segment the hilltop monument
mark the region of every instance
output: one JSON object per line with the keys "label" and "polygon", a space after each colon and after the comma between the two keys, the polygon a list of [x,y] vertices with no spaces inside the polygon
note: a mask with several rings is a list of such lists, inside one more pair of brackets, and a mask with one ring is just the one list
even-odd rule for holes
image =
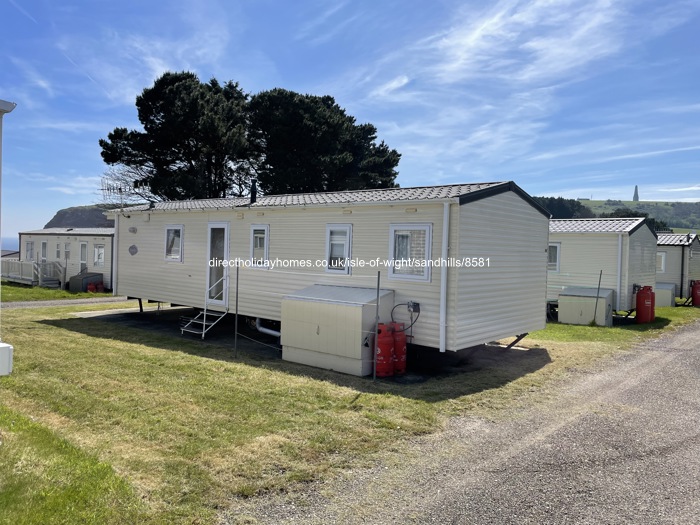
{"label": "hilltop monument", "polygon": [[635,187],[633,198],[632,200],[635,202],[638,202],[639,200],[638,186],[636,184]]}

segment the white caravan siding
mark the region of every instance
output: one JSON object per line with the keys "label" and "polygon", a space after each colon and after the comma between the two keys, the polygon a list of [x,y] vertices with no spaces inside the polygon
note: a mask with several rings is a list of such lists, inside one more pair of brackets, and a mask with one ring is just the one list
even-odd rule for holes
{"label": "white caravan siding", "polygon": [[[382,288],[395,290],[395,302],[402,303],[409,300],[421,303],[421,315],[413,330],[414,343],[434,347],[438,344],[440,269],[433,269],[430,282],[407,281],[388,278],[388,270],[382,265],[376,266],[376,258],[380,257],[380,263],[389,258],[390,225],[410,223],[432,225],[431,259],[439,257],[442,232],[441,225],[443,207],[441,203],[424,204],[412,203],[406,205],[353,206],[344,208],[332,206],[227,210],[208,212],[155,212],[148,214],[133,213],[129,218],[119,217],[119,239],[118,294],[170,303],[201,307],[204,303],[207,267],[207,222],[228,222],[230,226],[230,258],[249,259],[250,253],[251,225],[269,225],[269,260],[296,261],[310,261],[313,267],[264,269],[244,267],[240,269],[239,312],[244,315],[281,321],[281,301],[284,296],[313,284],[329,284],[347,286],[375,287],[379,269]],[[324,260],[326,255],[326,224],[352,224],[351,258],[367,263],[364,268],[354,267],[349,275],[332,274],[313,266],[316,260]],[[164,257],[165,225],[183,225],[183,262],[165,262]],[[229,307],[233,310],[235,303],[235,268],[229,268]],[[396,309],[396,320],[408,320],[408,315],[405,307]],[[135,255],[128,254],[131,245],[139,251]],[[136,227],[136,233],[128,233],[130,227]]]}
{"label": "white caravan siding", "polygon": [[[624,240],[629,245],[624,252],[628,271],[623,276],[623,291],[620,310],[628,310],[636,308],[636,295],[633,295],[633,285],[656,287],[656,266],[657,238],[648,227],[642,226]],[[625,300],[630,301],[625,305]]]}
{"label": "white caravan siding", "polygon": [[[202,307],[204,302],[207,267],[207,223],[210,218],[209,214],[192,212],[193,213],[171,213],[133,214],[125,216],[117,216],[118,232],[117,294],[163,302]],[[183,262],[171,262],[165,260],[165,225],[179,225],[184,225],[183,236]]]}
{"label": "white caravan siding", "polygon": [[657,283],[670,283],[676,285],[676,293],[679,297],[681,293],[680,287],[682,282],[681,271],[682,252],[684,248],[681,246],[657,246],[657,254],[665,253],[665,266],[663,271],[656,271],[656,279]]}
{"label": "white caravan siding", "polygon": [[[239,289],[239,312],[244,315],[282,321],[281,305],[283,297],[315,283],[376,288],[378,270],[381,274],[381,288],[394,291],[394,320],[409,323],[410,316],[404,303],[411,301],[420,303],[420,315],[412,330],[414,344],[438,348],[440,343],[440,295],[441,267],[432,267],[429,281],[392,279],[384,262],[390,258],[391,224],[429,225],[431,229],[430,260],[441,259],[444,203],[412,201],[404,204],[378,204],[299,206],[279,206],[197,211],[178,210],[133,212],[127,217],[119,217],[119,235],[118,294],[175,304],[203,307],[207,272],[207,224],[211,222],[229,223],[230,259],[250,260],[251,254],[251,225],[266,226],[268,230],[269,260],[273,262],[310,261],[310,267],[240,268]],[[544,328],[548,219],[516,194],[508,192],[461,205],[450,203],[450,257],[489,258],[489,268],[447,268],[446,349],[455,350],[500,338]],[[328,224],[352,226],[351,258],[358,263],[348,275],[330,273],[314,264],[326,259],[326,237]],[[183,226],[183,262],[166,262],[164,257],[166,225]],[[229,268],[228,304],[231,311],[235,308],[236,268]]]}
{"label": "white caravan siding", "polygon": [[448,348],[455,350],[545,328],[546,312],[547,251],[550,220],[514,193],[508,192],[460,206],[459,231],[457,257],[464,258],[488,259],[488,266],[449,269],[457,277],[452,292],[456,294],[457,308],[450,310]]}
{"label": "white caravan siding", "polygon": [[[601,288],[605,288],[615,290],[614,305],[616,305],[618,285],[618,233],[550,233],[549,244],[560,243],[560,258],[559,271],[548,271],[547,294],[547,301],[557,301],[560,293],[565,288],[571,286],[593,288],[597,288],[602,269]],[[626,271],[624,260],[624,244],[628,234],[622,234],[623,242],[623,261],[622,270],[623,278]]]}
{"label": "white caravan siding", "polygon": [[[65,267],[67,280],[80,273],[80,243],[87,243],[87,272],[102,273],[104,277],[103,281],[105,288],[111,288],[112,264],[113,260],[112,253],[113,236],[109,236],[37,234],[21,233],[20,260],[28,260],[26,250],[26,244],[29,240],[34,243],[34,261],[41,262],[41,242],[47,242],[46,262],[58,262]],[[104,245],[105,249],[104,266],[94,266],[94,245]],[[70,243],[69,258],[66,259],[65,244]],[[60,257],[57,257],[57,243],[60,248]]]}

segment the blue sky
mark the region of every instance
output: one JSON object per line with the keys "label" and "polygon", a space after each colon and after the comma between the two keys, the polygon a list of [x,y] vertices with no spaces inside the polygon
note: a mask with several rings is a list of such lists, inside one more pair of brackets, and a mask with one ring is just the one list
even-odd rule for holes
{"label": "blue sky", "polygon": [[15,111],[4,118],[2,213],[3,238],[43,226],[59,208],[100,202],[100,178],[105,169],[97,142],[116,126],[138,127],[134,98],[166,70],[194,70],[202,80],[238,81],[249,94],[276,87],[320,95],[330,94],[359,121],[376,124],[381,139],[402,153],[398,181],[402,186],[507,180],[513,180],[532,195],[629,199],[638,183],[641,199],[700,201],[700,56],[697,37],[700,20],[700,0],[639,1],[635,0],[511,0],[498,2],[438,0],[296,0],[208,0],[112,1],[0,0],[0,98],[19,103]]}

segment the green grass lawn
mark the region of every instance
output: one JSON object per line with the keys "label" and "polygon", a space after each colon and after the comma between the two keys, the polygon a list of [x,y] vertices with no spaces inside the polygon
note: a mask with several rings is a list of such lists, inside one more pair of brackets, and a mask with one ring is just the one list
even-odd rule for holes
{"label": "green grass lawn", "polygon": [[97,297],[109,297],[113,294],[111,292],[97,293],[82,292],[72,293],[68,291],[36,287],[4,281],[2,281],[0,301],[4,302],[33,301],[86,298]]}
{"label": "green grass lawn", "polygon": [[553,324],[522,341],[530,350],[493,350],[489,357],[469,372],[437,377],[412,385],[351,377],[275,360],[262,360],[245,354],[233,359],[230,349],[140,329],[130,329],[95,318],[77,318],[71,313],[104,306],[3,310],[3,335],[15,348],[14,372],[0,380],[0,523],[211,523],[233,498],[263,495],[268,491],[291,490],[305,481],[333,475],[342,469],[370,464],[383,451],[397,451],[408,437],[439,430],[451,414],[470,414],[490,418],[506,417],[510,410],[555,394],[555,385],[578,368],[584,368],[643,339],[700,318],[700,308],[659,308],[656,324],[611,329]]}

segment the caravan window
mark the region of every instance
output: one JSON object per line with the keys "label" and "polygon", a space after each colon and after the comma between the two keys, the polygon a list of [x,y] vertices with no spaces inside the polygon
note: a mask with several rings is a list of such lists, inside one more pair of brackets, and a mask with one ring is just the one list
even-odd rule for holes
{"label": "caravan window", "polygon": [[549,244],[548,253],[548,260],[547,267],[548,271],[559,272],[560,258],[560,243],[553,243]]}
{"label": "caravan window", "polygon": [[657,252],[656,263],[656,272],[659,273],[665,273],[666,253],[667,252]]}
{"label": "caravan window", "polygon": [[94,247],[94,258],[93,267],[104,267],[105,245],[103,244],[95,244]]}
{"label": "caravan window", "polygon": [[165,233],[165,260],[169,262],[182,262],[183,258],[183,252],[182,248],[183,244],[183,235],[184,225],[167,225]]}
{"label": "caravan window", "polygon": [[267,268],[268,266],[269,254],[269,225],[253,224],[255,225],[251,225],[251,256],[252,264],[254,267]]}
{"label": "caravan window", "polygon": [[352,226],[349,224],[328,224],[326,230],[326,271],[334,273],[350,274],[350,266],[349,262],[351,251]]}
{"label": "caravan window", "polygon": [[32,241],[27,241],[25,244],[25,256],[26,260],[31,261],[35,260],[34,259],[34,242]]}
{"label": "caravan window", "polygon": [[396,279],[430,281],[431,276],[430,269],[432,225],[428,224],[391,224],[390,229],[390,256],[392,264],[389,270],[389,277]]}

